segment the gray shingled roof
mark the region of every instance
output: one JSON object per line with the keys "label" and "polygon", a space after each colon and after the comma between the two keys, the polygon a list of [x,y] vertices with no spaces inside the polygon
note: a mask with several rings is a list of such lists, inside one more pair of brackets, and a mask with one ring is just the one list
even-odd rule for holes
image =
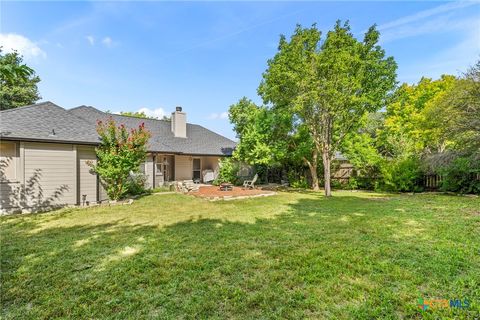
{"label": "gray shingled roof", "polygon": [[[213,155],[231,155],[236,143],[199,125],[187,124],[187,138],[176,138],[171,131],[171,123],[165,120],[143,119],[106,113],[92,107],[84,106],[66,110],[50,102],[38,104],[4,111],[0,112],[1,133],[0,138],[7,139],[57,141],[85,143],[98,143],[99,139],[95,129],[97,120],[105,120],[111,117],[118,123],[122,123],[131,128],[136,127],[143,122],[152,135],[149,144],[149,151],[182,154]],[[52,128],[56,133],[52,136]]]}
{"label": "gray shingled roof", "polygon": [[0,112],[0,138],[5,139],[11,139],[41,141],[77,142],[81,143],[94,144],[100,142],[96,130],[95,123],[91,123],[72,114],[55,104],[50,102],[45,102],[37,104],[13,109],[5,110]]}

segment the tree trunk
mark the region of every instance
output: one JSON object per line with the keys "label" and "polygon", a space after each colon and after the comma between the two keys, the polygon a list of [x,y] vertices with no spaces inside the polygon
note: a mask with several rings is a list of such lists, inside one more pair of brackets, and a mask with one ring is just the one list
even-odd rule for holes
{"label": "tree trunk", "polygon": [[320,190],[319,186],[319,182],[317,170],[317,164],[318,163],[314,162],[310,164],[309,165],[310,171],[312,179],[312,188],[314,191],[318,191]]}
{"label": "tree trunk", "polygon": [[328,149],[324,148],[322,151],[322,157],[324,169],[324,182],[325,196],[330,197],[331,195],[331,168],[330,170],[331,163],[330,154]]}
{"label": "tree trunk", "polygon": [[312,180],[312,189],[315,191],[320,191],[319,182],[317,169],[318,165],[318,152],[315,148],[313,151],[312,157],[312,161],[308,161],[306,158],[304,159],[307,164],[309,167]]}

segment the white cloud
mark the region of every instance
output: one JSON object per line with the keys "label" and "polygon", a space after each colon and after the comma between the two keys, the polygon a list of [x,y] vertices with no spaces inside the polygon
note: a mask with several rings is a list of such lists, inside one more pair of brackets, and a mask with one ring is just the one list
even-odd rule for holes
{"label": "white cloud", "polygon": [[47,54],[38,46],[38,44],[25,37],[24,36],[12,33],[4,34],[0,33],[0,45],[5,52],[10,52],[17,51],[27,59],[39,57],[46,58]]}
{"label": "white cloud", "polygon": [[166,114],[163,108],[152,109],[146,108],[145,107],[140,109],[139,108],[138,112],[142,112],[149,117],[154,117],[160,119],[162,119],[165,115]]}
{"label": "white cloud", "polygon": [[414,14],[403,17],[398,19],[378,26],[378,30],[380,31],[419,21],[429,17],[452,11],[470,6],[477,3],[473,1],[456,1],[458,2],[453,2],[438,6],[434,8],[418,12]]}
{"label": "white cloud", "polygon": [[95,38],[93,36],[89,35],[85,37],[91,46],[93,46],[95,43]]}
{"label": "white cloud", "polygon": [[457,20],[448,15],[436,17],[413,25],[405,25],[397,28],[386,30],[382,35],[382,42],[386,42],[406,38],[435,33],[442,33],[454,31],[460,31],[462,32],[472,26],[471,20],[467,19]]}
{"label": "white cloud", "polygon": [[462,31],[471,26],[471,22],[467,19],[461,18],[455,16],[455,11],[474,5],[479,5],[479,2],[473,2],[462,1],[458,2],[453,2],[438,6],[434,8],[418,12],[378,26],[378,29],[381,33],[381,42],[387,42],[399,39],[413,37],[427,34],[447,32],[457,30]]}
{"label": "white cloud", "polygon": [[105,37],[102,39],[102,43],[107,47],[112,47],[114,44],[113,40],[109,37],[107,37],[109,36]]}
{"label": "white cloud", "polygon": [[228,112],[224,112],[220,113],[211,113],[208,117],[208,119],[214,120],[217,119],[228,119]]}

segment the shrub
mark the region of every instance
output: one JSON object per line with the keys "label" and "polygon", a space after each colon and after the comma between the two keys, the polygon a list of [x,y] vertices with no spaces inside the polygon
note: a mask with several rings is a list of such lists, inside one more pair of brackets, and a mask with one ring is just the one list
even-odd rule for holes
{"label": "shrub", "polygon": [[214,182],[215,185],[218,185],[222,183],[230,183],[235,184],[238,182],[238,178],[239,166],[237,162],[230,158],[222,158],[219,164],[219,173],[217,177]]}
{"label": "shrub", "polygon": [[387,191],[404,192],[418,192],[423,191],[422,183],[421,183],[423,175],[420,165],[419,160],[415,158],[406,158],[404,159],[392,160],[384,163],[384,164],[381,170],[382,174],[382,180],[377,186],[377,188]]}
{"label": "shrub", "polygon": [[348,181],[347,185],[348,189],[353,190],[357,190],[359,187],[358,179],[355,177],[351,176]]}
{"label": "shrub", "polygon": [[442,177],[440,189],[443,191],[448,191],[462,193],[480,193],[480,181],[479,177],[480,173],[480,162],[473,157],[458,157],[447,166],[439,170],[439,173]]}
{"label": "shrub", "polygon": [[130,172],[129,179],[127,185],[127,189],[128,189],[127,193],[131,195],[138,195],[143,194],[147,192],[146,187],[146,181],[147,179],[144,173],[138,173]]}
{"label": "shrub", "polygon": [[[97,126],[97,131],[101,140],[100,144],[96,149],[97,163],[88,163],[98,175],[110,199],[117,200],[125,196],[132,189],[131,173],[135,174],[140,171],[140,165],[145,159],[147,150],[146,145],[151,134],[145,128],[143,123],[136,129],[132,129],[128,130],[124,125],[117,126],[114,120],[111,118],[106,122],[98,121]],[[138,191],[139,186],[135,186],[133,191]]]}
{"label": "shrub", "polygon": [[299,177],[293,180],[289,181],[290,186],[293,188],[306,189],[310,187],[308,181],[306,177],[302,176]]}

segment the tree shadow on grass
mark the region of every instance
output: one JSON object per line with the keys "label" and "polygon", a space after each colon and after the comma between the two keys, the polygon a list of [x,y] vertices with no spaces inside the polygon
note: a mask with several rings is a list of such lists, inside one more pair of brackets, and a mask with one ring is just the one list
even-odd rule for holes
{"label": "tree shadow on grass", "polygon": [[[210,318],[372,318],[419,317],[416,303],[419,293],[462,296],[473,293],[475,283],[459,285],[463,278],[456,279],[447,269],[462,270],[464,275],[472,277],[471,265],[455,264],[455,260],[473,259],[474,250],[462,252],[466,256],[440,257],[413,241],[400,247],[397,242],[384,237],[384,228],[375,224],[375,214],[367,213],[373,202],[367,198],[345,198],[320,201],[316,198],[302,198],[289,204],[291,210],[272,219],[257,219],[255,223],[244,223],[218,219],[193,219],[169,225],[162,229],[144,224],[128,225],[121,221],[86,226],[52,227],[33,233],[28,230],[38,228],[38,223],[27,219],[2,226],[1,276],[2,284],[1,299],[4,318]],[[433,316],[448,316],[447,311],[434,311]],[[445,263],[445,268],[432,267],[440,262]],[[360,210],[366,211],[364,216],[354,214]],[[346,214],[351,220],[339,220]]]}

